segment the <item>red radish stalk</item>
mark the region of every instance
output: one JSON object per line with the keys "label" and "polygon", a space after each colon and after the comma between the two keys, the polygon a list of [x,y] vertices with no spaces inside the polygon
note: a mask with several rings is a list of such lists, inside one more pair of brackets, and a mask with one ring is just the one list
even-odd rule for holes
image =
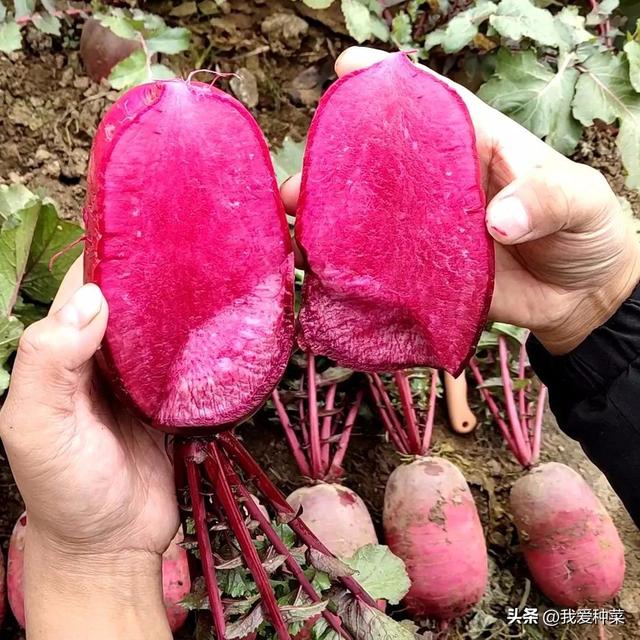
{"label": "red radish stalk", "polygon": [[[187,552],[181,545],[184,537],[180,529],[163,555],[162,562],[163,597],[170,628],[174,633],[184,625],[189,611],[181,605],[181,601],[189,594],[191,588]],[[25,628],[24,587],[24,553],[27,524],[27,513],[20,516],[14,527],[10,541],[7,577],[9,603],[13,614],[20,627]]]}
{"label": "red radish stalk", "polygon": [[387,371],[425,364],[458,375],[471,357],[487,316],[494,280],[493,244],[485,226],[485,204],[473,126],[463,100],[450,86],[413,64],[402,51],[385,57],[381,62],[341,77],[324,95],[316,112],[307,137],[295,234],[308,266],[303,288],[299,342],[302,348],[359,371]]}
{"label": "red radish stalk", "polygon": [[4,621],[6,610],[6,602],[7,598],[5,577],[7,572],[5,571],[4,556],[0,549],[0,629],[2,626]]}
{"label": "red radish stalk", "polygon": [[314,484],[293,491],[287,500],[295,510],[301,512],[301,518],[318,537],[337,557],[349,558],[362,546],[378,542],[371,517],[362,499],[353,491],[337,483],[343,474],[343,461],[362,400],[362,391],[356,391],[351,401],[347,400],[348,395],[334,379],[324,380],[322,373],[317,370],[317,359],[311,354],[307,354],[306,377],[302,378],[297,389],[276,389],[272,394],[272,400],[294,457],[302,474]]}
{"label": "red radish stalk", "polygon": [[[529,472],[514,483],[510,498],[511,508],[526,562],[536,583],[545,595],[558,605],[576,608],[583,606],[601,606],[616,595],[622,585],[625,570],[624,549],[612,519],[582,477],[566,465],[554,462],[539,464],[542,423],[546,393],[544,385],[536,385],[528,372],[528,365],[525,345],[526,333],[522,335],[514,356],[505,335],[497,330],[497,362],[487,359],[499,371],[504,395],[503,412],[480,371],[480,363],[474,359],[470,364],[480,390],[508,446],[518,461]],[[513,389],[512,374],[517,375],[518,392]]]}
{"label": "red radish stalk", "polygon": [[411,582],[411,587],[403,602],[413,615],[434,618],[444,622],[464,614],[480,600],[486,588],[488,573],[487,551],[481,524],[471,492],[461,472],[448,460],[428,455],[433,427],[438,378],[437,372],[432,371],[430,377],[425,403],[418,415],[411,384],[412,376],[423,375],[418,372],[396,372],[393,376],[401,414],[397,409],[380,374],[369,375],[370,390],[382,421],[398,452],[414,458],[412,462],[400,466],[390,475],[385,492],[383,523],[387,542],[392,552],[404,560]]}
{"label": "red radish stalk", "polygon": [[[116,392],[142,420],[161,431],[175,434],[174,461],[177,490],[188,512],[193,513],[202,565],[217,637],[225,638],[226,619],[211,553],[210,522],[216,518],[235,537],[262,597],[261,605],[279,640],[287,640],[290,634],[242,513],[244,497],[229,481],[228,466],[237,469],[245,482],[255,481],[263,504],[280,516],[292,519],[290,525],[304,545],[328,555],[328,550],[311,533],[229,430],[254,412],[270,394],[285,369],[293,346],[293,253],[286,220],[266,143],[252,115],[237,101],[212,86],[192,81],[170,80],[138,86],[124,94],[108,112],[99,126],[92,150],[84,215],[86,229],[85,280],[99,284],[109,305],[109,321],[99,361]],[[371,598],[348,576],[341,581],[360,600],[373,605]],[[329,616],[326,620],[341,637],[347,637],[338,620]],[[265,537],[277,535],[268,522],[263,522]]]}

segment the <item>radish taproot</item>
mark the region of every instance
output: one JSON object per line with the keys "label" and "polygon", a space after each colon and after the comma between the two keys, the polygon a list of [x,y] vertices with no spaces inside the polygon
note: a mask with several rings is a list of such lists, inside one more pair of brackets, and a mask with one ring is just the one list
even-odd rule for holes
{"label": "radish taproot", "polygon": [[[558,605],[575,608],[592,605],[601,606],[614,597],[622,586],[625,572],[624,548],[614,523],[602,504],[581,476],[566,465],[555,462],[539,464],[546,389],[532,374],[526,352],[527,330],[494,322],[480,344],[484,356],[472,359],[470,366],[482,395],[501,432],[506,444],[516,459],[528,473],[516,481],[510,495],[511,510],[526,562],[536,583],[543,593]],[[486,379],[500,380],[501,398],[494,394]],[[517,385],[511,378],[511,371],[517,372]]]}
{"label": "radish taproot", "polygon": [[354,491],[337,483],[343,474],[343,462],[362,399],[362,392],[358,391],[351,395],[343,388],[353,373],[327,365],[319,372],[315,356],[307,354],[304,376],[292,375],[287,385],[273,391],[272,400],[282,427],[301,475],[313,484],[295,489],[287,499],[293,508],[301,514],[301,518],[332,553],[341,558],[349,558],[361,547],[378,542],[372,519],[363,501]]}
{"label": "radish taproot", "polygon": [[[155,82],[133,88],[120,97],[101,121],[92,147],[85,205],[85,280],[99,285],[109,305],[109,320],[99,362],[117,394],[151,427],[176,435],[172,451],[177,490],[185,520],[192,519],[216,637],[225,638],[227,622],[211,546],[210,521],[215,520],[234,537],[260,594],[262,609],[278,640],[289,640],[289,631],[255,541],[242,513],[245,507],[313,604],[321,600],[292,553],[251,498],[245,484],[250,479],[262,503],[286,519],[301,543],[321,554],[332,555],[296,515],[283,496],[230,430],[262,405],[284,371],[293,346],[293,254],[288,228],[266,142],[254,118],[238,101],[214,87],[188,79]],[[375,602],[350,575],[339,579],[358,602],[375,608]],[[325,608],[321,615],[336,633],[343,634],[342,620]]]}
{"label": "radish taproot", "polygon": [[556,604],[567,607],[602,606],[614,597],[621,589],[625,572],[624,547],[611,517],[582,477],[572,469],[561,463],[551,462],[537,466],[514,484],[510,497],[511,508],[527,564],[538,587]]}
{"label": "radish taproot", "polygon": [[[395,372],[393,386],[376,373],[368,376],[371,394],[385,429],[400,454],[414,457],[413,461],[398,467],[391,473],[386,486],[383,513],[383,524],[386,540],[392,552],[404,560],[411,583],[411,587],[403,602],[413,615],[437,619],[444,623],[467,612],[480,601],[485,591],[488,578],[488,556],[482,527],[472,494],[460,470],[447,460],[428,455],[433,428],[439,374],[432,370],[428,384],[426,371],[415,370],[407,372]],[[414,379],[421,398],[416,403],[412,384]],[[417,406],[425,408],[419,415]]]}
{"label": "radish taproot", "polygon": [[[179,630],[184,624],[188,615],[188,611],[180,602],[189,594],[191,587],[187,551],[179,545],[183,540],[183,535],[180,529],[162,557],[163,599],[170,627],[173,632]],[[27,513],[20,516],[14,527],[10,541],[9,550],[8,583],[8,593],[10,606],[13,614],[20,627],[25,628],[24,589],[24,555],[25,539],[27,528]]]}
{"label": "radish taproot", "polygon": [[458,375],[471,357],[487,316],[493,287],[494,271],[493,245],[485,226],[485,201],[472,122],[460,95],[440,80],[412,64],[404,53],[396,53],[369,67],[344,76],[329,89],[320,102],[308,134],[296,221],[296,237],[308,264],[299,319],[301,347],[360,371],[384,371],[425,364]]}

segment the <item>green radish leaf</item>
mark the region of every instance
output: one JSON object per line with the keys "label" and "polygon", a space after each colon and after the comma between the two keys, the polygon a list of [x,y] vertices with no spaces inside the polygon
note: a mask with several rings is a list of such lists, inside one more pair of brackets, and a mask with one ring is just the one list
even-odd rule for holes
{"label": "green radish leaf", "polygon": [[313,9],[320,10],[329,8],[333,4],[334,0],[303,0],[303,3]]}
{"label": "green radish leaf", "polygon": [[560,152],[567,155],[573,152],[581,136],[582,128],[572,115],[572,103],[579,74],[573,66],[576,60],[573,54],[566,55],[560,60],[557,72],[552,71],[547,65],[540,62],[532,50],[510,53],[505,49],[501,49],[497,56],[495,76],[481,87],[478,94],[487,103],[505,113],[556,148]]}
{"label": "green radish leaf", "polygon": [[288,624],[303,622],[321,614],[327,607],[328,602],[324,601],[301,605],[289,605],[281,606],[280,608],[284,621]]}
{"label": "green radish leaf", "polygon": [[245,637],[258,629],[258,628],[265,620],[264,614],[261,605],[256,605],[248,614],[237,621],[227,625],[225,636],[228,640],[233,640]]}
{"label": "green radish leaf", "polygon": [[35,13],[33,17],[33,23],[36,28],[42,32],[52,35],[59,36],[61,35],[61,23],[58,17],[48,14]]}
{"label": "green radish leaf", "polygon": [[332,578],[337,579],[341,577],[349,576],[353,575],[354,571],[351,567],[341,560],[332,556],[327,555],[315,549],[310,549],[308,554],[310,563],[313,567],[328,574]]}
{"label": "green radish leaf", "polygon": [[401,11],[392,19],[391,32],[391,36],[394,42],[403,47],[412,47],[412,23],[408,13]]}
{"label": "green radish leaf", "polygon": [[109,14],[96,14],[94,17],[99,21],[101,25],[108,28],[116,35],[122,38],[132,40],[138,40],[140,31],[135,28],[131,19],[126,15],[122,9],[118,8],[112,8]]}
{"label": "green radish leaf", "polygon": [[108,78],[109,82],[113,89],[120,90],[129,88],[148,81],[150,76],[150,69],[146,55],[143,50],[136,50],[126,58],[117,64],[112,70]]}
{"label": "green radish leaf", "polygon": [[619,130],[617,138],[617,144],[623,164],[627,172],[626,184],[629,188],[640,189],[640,95],[634,89],[629,80],[629,65],[626,57],[622,54],[596,53],[581,64],[584,70],[577,82],[573,110],[574,115],[584,126],[591,126],[596,118],[610,124],[619,119]]}
{"label": "green radish leaf", "polygon": [[7,361],[17,348],[19,339],[23,330],[23,325],[16,317],[12,316],[6,317],[0,316],[0,395],[9,387],[10,375],[6,367]]}
{"label": "green radish leaf", "polygon": [[272,151],[271,155],[278,183],[281,184],[288,178],[301,170],[305,147],[305,141],[295,142],[290,136],[284,138],[282,145],[279,149]]}
{"label": "green radish leaf", "polygon": [[496,334],[501,334],[511,338],[520,344],[525,344],[529,334],[528,330],[517,326],[505,323],[495,322],[491,326],[491,331]]}
{"label": "green radish leaf", "polygon": [[490,16],[490,22],[493,28],[504,38],[518,42],[524,38],[528,38],[542,45],[555,47],[562,43],[553,16],[548,10],[537,7],[528,0],[502,0],[495,15]]}
{"label": "green radish leaf", "polygon": [[4,22],[7,14],[6,8],[2,1],[0,0],[0,22]]}
{"label": "green radish leaf", "polygon": [[24,302],[19,295],[18,299],[13,309],[13,313],[24,326],[26,327],[44,318],[47,314],[47,306]]}
{"label": "green radish leaf", "polygon": [[348,32],[358,43],[362,43],[371,38],[373,34],[374,25],[371,12],[367,6],[358,0],[342,0],[341,6]]}
{"label": "green radish leaf", "polygon": [[150,66],[151,78],[153,80],[165,80],[175,78],[176,76],[175,72],[167,66],[163,64],[155,63]]}
{"label": "green radish leaf", "polygon": [[624,47],[624,50],[627,56],[629,68],[630,81],[635,91],[640,93],[640,42],[633,40],[626,43]]}
{"label": "green radish leaf", "polygon": [[370,544],[360,548],[351,558],[343,560],[355,572],[353,576],[374,600],[384,599],[391,604],[398,604],[408,591],[410,587],[410,581],[403,561],[392,553],[387,546]]}
{"label": "green radish leaf", "polygon": [[355,640],[369,640],[373,638],[382,638],[386,640],[414,640],[414,634],[408,629],[392,619],[379,610],[368,605],[355,598],[351,598],[341,607],[340,615],[345,625],[354,637]]}
{"label": "green radish leaf", "polygon": [[0,317],[8,318],[17,299],[19,289],[27,264],[31,244],[37,222],[41,204],[39,198],[32,193],[22,185],[16,184],[9,186],[0,184]]}
{"label": "green radish leaf", "polygon": [[[25,274],[22,283],[22,291],[34,300],[46,304],[51,303],[65,275],[73,263],[81,255],[83,245],[79,244],[65,251],[69,246],[83,236],[83,231],[79,225],[60,219],[53,201],[48,200],[43,203],[34,233]],[[50,271],[49,264],[53,256],[63,251],[53,263]]]}
{"label": "green radish leaf", "polygon": [[430,32],[425,39],[424,48],[427,52],[436,46],[440,45],[445,53],[457,53],[470,44],[478,34],[480,25],[497,12],[498,6],[493,2],[485,0],[480,0],[476,5],[456,15],[448,22],[447,26]]}
{"label": "green radish leaf", "polygon": [[598,40],[596,36],[585,29],[586,20],[585,17],[580,15],[578,6],[565,6],[555,17],[558,34],[560,39],[559,46],[562,52],[572,51],[582,43]]}
{"label": "green radish leaf", "polygon": [[489,378],[485,378],[483,383],[481,385],[477,385],[478,388],[488,388],[503,387],[504,385],[503,381],[501,377],[491,377]]}
{"label": "green radish leaf", "polygon": [[146,40],[146,44],[149,52],[154,53],[177,54],[189,48],[191,34],[189,30],[185,28],[177,27],[174,28],[166,27],[149,36]]}
{"label": "green radish leaf", "polygon": [[22,38],[19,26],[16,22],[13,21],[7,22],[0,25],[0,52],[9,53],[20,49],[22,45]]}
{"label": "green radish leaf", "polygon": [[14,0],[14,15],[16,20],[20,20],[24,18],[28,18],[34,13],[36,5],[36,0]]}
{"label": "green radish leaf", "polygon": [[274,525],[274,529],[277,534],[288,549],[291,549],[294,545],[296,541],[296,535],[290,527],[286,524],[278,524]]}
{"label": "green radish leaf", "polygon": [[141,10],[136,8],[131,11],[133,21],[142,29],[149,31],[155,31],[163,29],[166,27],[165,21],[160,16],[150,13],[144,12]]}

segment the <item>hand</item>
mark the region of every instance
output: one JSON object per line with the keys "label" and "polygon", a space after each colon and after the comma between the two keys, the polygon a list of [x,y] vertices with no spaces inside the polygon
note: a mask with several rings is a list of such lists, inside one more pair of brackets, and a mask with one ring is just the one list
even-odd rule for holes
{"label": "hand", "polygon": [[[89,637],[77,619],[78,609],[96,607],[87,621],[93,638],[103,637],[94,631],[104,629],[105,637],[170,638],[162,603],[161,554],[167,548],[179,525],[171,464],[165,452],[163,435],[146,428],[104,390],[93,359],[107,327],[108,307],[98,287],[91,284],[82,287],[82,265],[80,259],[68,273],[47,317],[27,328],[20,342],[8,395],[0,413],[0,431],[19,490],[25,500],[29,517],[26,544],[26,617],[31,639],[39,628],[49,640],[56,638],[54,619],[62,613],[50,605],[59,597],[67,607],[74,601],[74,612],[62,620],[61,638],[73,638],[77,622],[77,637]],[[144,634],[128,624],[126,612],[137,605],[148,611],[128,611],[137,620],[156,613]],[[117,614],[116,627],[96,624],[100,615]]]}
{"label": "hand", "polygon": [[[640,278],[640,249],[615,195],[602,175],[593,169],[568,160],[518,124],[487,105],[469,91],[445,78],[437,76],[457,91],[466,103],[474,125],[485,191],[488,202],[486,222],[490,233],[496,242],[496,282],[490,313],[491,319],[530,328],[553,354],[566,353],[578,345],[595,328],[605,322],[631,293]],[[379,61],[388,53],[368,48],[353,47],[343,52],[336,62],[336,71],[339,77]],[[288,212],[295,212],[300,182],[297,175],[282,186],[282,197]],[[418,65],[430,74],[435,72]]]}

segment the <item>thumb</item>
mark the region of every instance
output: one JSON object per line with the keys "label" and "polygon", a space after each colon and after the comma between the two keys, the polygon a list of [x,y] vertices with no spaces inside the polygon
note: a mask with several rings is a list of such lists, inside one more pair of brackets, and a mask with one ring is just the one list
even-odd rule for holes
{"label": "thumb", "polygon": [[70,299],[58,310],[27,328],[21,337],[12,374],[12,379],[7,400],[3,409],[4,419],[0,419],[0,433],[6,437],[5,429],[12,429],[11,422],[18,422],[16,414],[8,418],[4,409],[11,414],[20,409],[22,415],[35,411],[40,419],[43,414],[70,415],[74,410],[74,396],[89,375],[91,358],[99,347],[105,332],[108,315],[107,304],[99,288],[93,284],[86,284],[76,291]]}
{"label": "thumb", "polygon": [[537,167],[511,183],[496,195],[488,205],[486,222],[489,232],[496,241],[506,245],[519,244],[547,236],[560,231],[578,232],[590,229],[598,220],[619,206],[614,193],[601,173],[587,166],[564,159],[544,167]]}

